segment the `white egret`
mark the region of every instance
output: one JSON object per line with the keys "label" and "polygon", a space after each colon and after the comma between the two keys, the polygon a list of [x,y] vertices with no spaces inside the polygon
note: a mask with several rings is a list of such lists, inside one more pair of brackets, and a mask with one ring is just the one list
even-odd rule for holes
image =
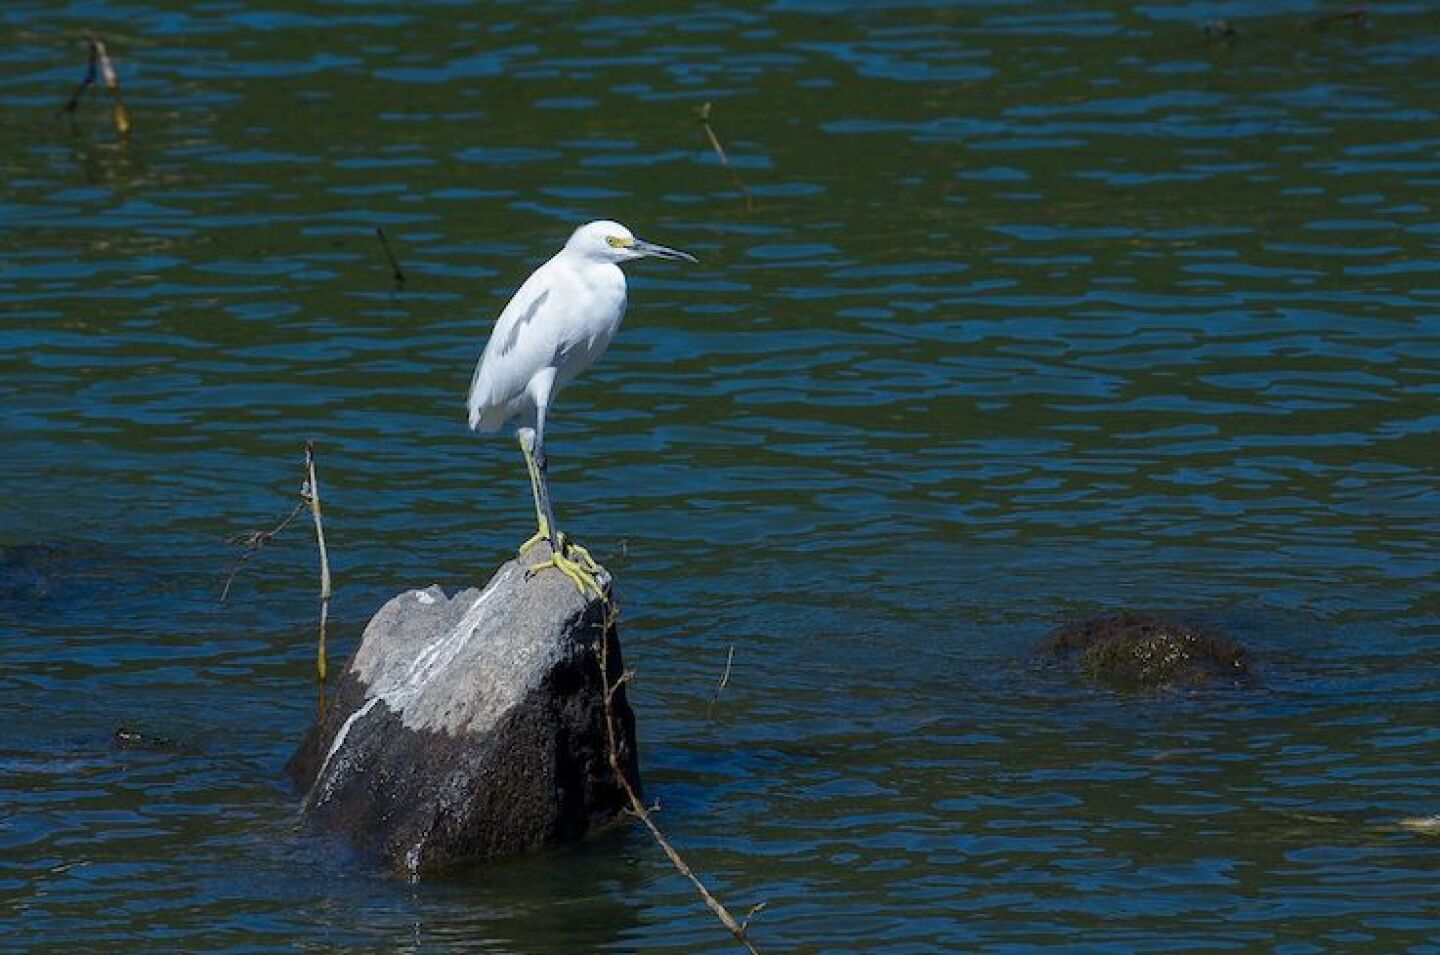
{"label": "white egret", "polygon": [[601,357],[622,322],[627,302],[626,278],[619,264],[648,256],[697,262],[690,254],[636,239],[627,227],[605,219],[578,227],[558,253],[534,271],[515,293],[497,320],[474,373],[467,400],[471,430],[493,432],[512,419],[529,474],[539,530],[519,548],[522,554],[541,539],[550,542],[551,558],[535,565],[533,571],[554,565],[583,591],[602,591],[595,576],[599,568],[585,549],[566,540],[557,527],[548,487],[545,424],[550,407],[562,387]]}

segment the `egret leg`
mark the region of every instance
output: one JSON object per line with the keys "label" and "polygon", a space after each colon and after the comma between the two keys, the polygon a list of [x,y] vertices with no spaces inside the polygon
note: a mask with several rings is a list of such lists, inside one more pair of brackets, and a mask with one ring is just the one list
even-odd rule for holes
{"label": "egret leg", "polygon": [[[599,566],[584,548],[568,542],[558,528],[548,487],[548,470],[544,444],[544,414],[543,405],[537,415],[536,427],[526,456],[531,475],[541,533],[550,542],[551,554],[549,559],[530,566],[530,572],[534,573],[553,566],[574,582],[583,596],[604,597],[604,589],[598,579]],[[522,437],[522,450],[526,446]]]}
{"label": "egret leg", "polygon": [[517,430],[517,439],[524,457],[531,486],[536,511],[538,532],[519,546],[519,553],[523,555],[528,549],[543,540],[549,540],[551,536],[547,515],[541,504],[540,480],[533,454],[534,430],[527,428]]}

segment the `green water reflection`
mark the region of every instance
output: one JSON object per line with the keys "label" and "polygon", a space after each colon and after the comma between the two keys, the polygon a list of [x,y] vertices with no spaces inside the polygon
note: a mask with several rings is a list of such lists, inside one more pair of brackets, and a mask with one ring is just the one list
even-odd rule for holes
{"label": "green water reflection", "polygon": [[[561,518],[618,574],[648,783],[678,844],[736,910],[767,899],[756,939],[778,951],[1432,951],[1436,847],[1393,821],[1436,812],[1438,367],[1439,16],[1419,5],[1374,4],[1365,23],[1312,26],[1320,5],[1150,4],[405,4],[235,2],[5,5],[0,127],[0,457],[0,638],[4,644],[0,920],[25,949],[548,951],[722,951],[728,941],[640,832],[438,884],[401,886],[299,833],[278,770],[309,718],[314,559],[302,534],[278,540],[246,569],[228,608],[215,604],[231,536],[283,515],[298,485],[301,442],[317,440],[326,488],[341,652],[382,599],[402,587],[475,583],[530,531],[529,491],[511,442],[466,433],[462,397],[490,322],[515,286],[580,221],[604,215],[702,258],[694,269],[634,269],[630,316],[605,361],[561,397],[549,438]],[[1263,690],[1122,699],[1030,661],[1039,634],[1061,617],[1117,606],[1176,609],[1231,628],[1256,652]],[[106,36],[135,119],[134,136],[118,141],[101,96],[86,99],[73,121],[53,115],[84,68],[83,29]],[[111,752],[107,739],[123,723],[187,741],[190,755]],[[408,278],[396,289],[374,228],[385,227]],[[705,102],[731,167],[722,167],[696,117]],[[731,644],[735,670],[718,707],[709,702]],[[1237,26],[1232,41],[1202,31],[1216,17]]]}

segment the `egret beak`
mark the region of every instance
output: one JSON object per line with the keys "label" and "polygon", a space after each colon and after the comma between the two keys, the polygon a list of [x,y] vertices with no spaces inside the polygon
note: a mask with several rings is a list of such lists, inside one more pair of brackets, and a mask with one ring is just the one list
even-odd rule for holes
{"label": "egret beak", "polygon": [[697,259],[688,253],[645,241],[637,238],[631,247],[631,251],[641,256],[649,256],[697,263]]}

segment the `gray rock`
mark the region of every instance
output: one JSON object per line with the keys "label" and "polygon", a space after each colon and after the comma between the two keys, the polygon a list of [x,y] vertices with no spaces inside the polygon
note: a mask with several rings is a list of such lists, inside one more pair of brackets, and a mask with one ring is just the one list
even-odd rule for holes
{"label": "gray rock", "polygon": [[[625,804],[625,795],[609,766],[603,714],[603,692],[594,644],[604,634],[610,682],[619,681],[623,668],[614,615],[599,598],[584,598],[569,579],[551,569],[527,577],[526,567],[548,554],[543,544],[501,567],[483,591],[468,589],[448,598],[438,586],[396,595],[374,616],[335,686],[324,718],[313,726],[285,768],[306,794],[302,813],[309,820],[344,833],[356,845],[410,876],[572,841],[613,817]],[[633,716],[621,685],[612,699],[622,765],[638,792],[639,778]]]}

